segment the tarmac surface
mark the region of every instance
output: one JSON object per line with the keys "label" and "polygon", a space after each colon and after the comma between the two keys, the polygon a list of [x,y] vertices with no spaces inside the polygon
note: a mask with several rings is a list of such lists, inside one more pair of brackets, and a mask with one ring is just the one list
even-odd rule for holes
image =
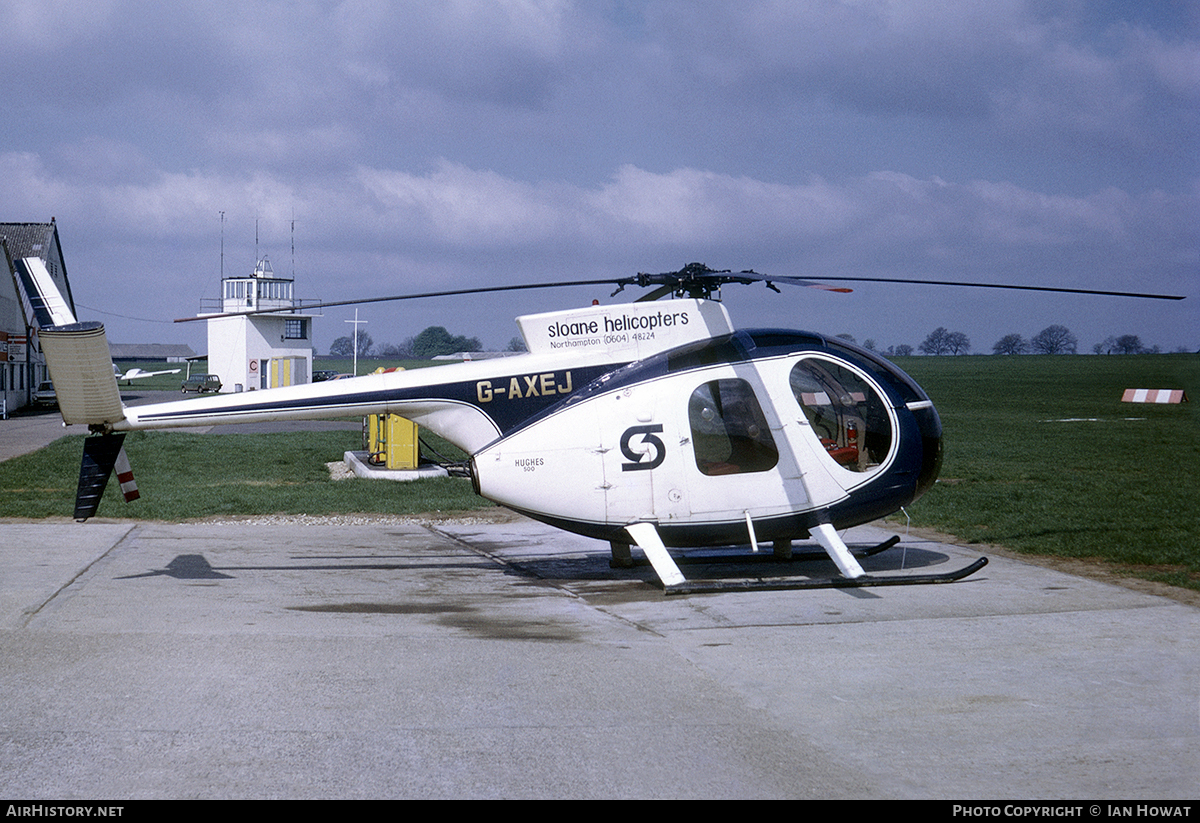
{"label": "tarmac surface", "polygon": [[[958,584],[887,589],[775,591],[665,597],[647,566],[610,570],[606,546],[529,522],[339,523],[270,520],[207,524],[5,523],[0,598],[0,795],[25,798],[738,798],[1195,798],[1200,767],[1200,609],[1002,558]],[[964,565],[974,554],[953,546],[910,540],[863,563],[869,573],[904,564],[915,571]],[[688,577],[748,572],[746,566],[682,565]],[[792,563],[791,574],[830,574],[830,563]],[[875,542],[884,532],[866,527],[851,532],[851,541]],[[756,563],[752,574],[775,574],[775,567]]]}
{"label": "tarmac surface", "polygon": [[[708,798],[1193,799],[1200,795],[1200,608],[1001,557],[960,583],[895,588],[762,591],[665,597],[648,565],[611,570],[607,546],[517,517],[452,521],[277,518],[179,525],[120,521],[0,523],[0,796],[29,799],[244,798]],[[976,550],[909,536],[896,547],[861,561],[869,573],[919,573],[960,568],[979,556]],[[829,576],[828,561],[724,562],[692,554],[680,564],[687,577]],[[845,535],[852,545],[878,542],[891,533],[868,525]]]}

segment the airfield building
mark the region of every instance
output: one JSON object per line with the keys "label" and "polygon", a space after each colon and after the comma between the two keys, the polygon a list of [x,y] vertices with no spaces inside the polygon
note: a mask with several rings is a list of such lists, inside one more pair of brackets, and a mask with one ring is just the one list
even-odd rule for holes
{"label": "airfield building", "polygon": [[220,377],[223,392],[248,391],[310,382],[312,370],[312,316],[300,314],[300,304],[293,295],[294,279],[275,275],[267,258],[263,256],[249,276],[232,276],[221,279],[222,297],[207,313],[203,305],[200,316],[234,313],[245,313],[226,317],[210,316],[207,322],[208,357],[209,370]]}
{"label": "airfield building", "polygon": [[20,284],[22,277],[28,277],[29,266],[38,264],[24,261],[39,261],[54,282],[72,314],[75,310],[55,219],[47,223],[0,223],[0,243],[3,247],[7,274],[0,285],[0,403],[7,412],[29,405],[39,382],[49,379],[46,363],[38,343],[34,309]]}

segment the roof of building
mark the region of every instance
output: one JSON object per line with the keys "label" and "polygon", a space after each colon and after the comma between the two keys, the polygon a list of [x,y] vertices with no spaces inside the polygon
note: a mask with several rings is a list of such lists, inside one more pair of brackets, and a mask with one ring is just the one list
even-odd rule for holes
{"label": "roof of building", "polygon": [[11,258],[39,257],[44,260],[53,242],[56,225],[53,220],[49,223],[0,223],[0,236],[5,238]]}
{"label": "roof of building", "polygon": [[111,357],[115,360],[160,360],[197,358],[196,353],[187,344],[159,344],[155,343],[137,344],[125,344],[109,343]]}

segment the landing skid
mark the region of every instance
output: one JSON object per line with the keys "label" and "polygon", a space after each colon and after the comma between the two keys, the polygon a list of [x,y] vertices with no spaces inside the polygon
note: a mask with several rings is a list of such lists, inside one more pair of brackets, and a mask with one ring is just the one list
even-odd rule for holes
{"label": "landing skid", "polygon": [[[867,575],[856,559],[877,553],[896,544],[900,538],[894,537],[864,551],[853,552],[841,539],[830,524],[820,524],[810,531],[824,551],[823,555],[812,552],[801,553],[800,559],[825,556],[833,561],[843,575],[829,578],[788,578],[703,581],[690,581],[685,578],[663,543],[653,522],[640,522],[626,526],[626,530],[643,551],[662,583],[665,595],[739,591],[838,588],[856,588],[947,583],[963,579],[987,565],[987,558],[981,558],[959,570],[935,574]],[[627,545],[618,556],[618,544],[613,543],[614,560],[630,561]],[[789,549],[787,558],[794,557]]]}
{"label": "landing skid", "polygon": [[668,595],[747,591],[756,591],[843,588],[857,588],[948,583],[963,579],[986,566],[988,562],[987,557],[981,557],[966,567],[946,573],[915,575],[890,575],[878,576],[864,575],[856,578],[838,577],[819,579],[795,578],[701,581],[685,581],[671,585],[664,585],[664,593]]}

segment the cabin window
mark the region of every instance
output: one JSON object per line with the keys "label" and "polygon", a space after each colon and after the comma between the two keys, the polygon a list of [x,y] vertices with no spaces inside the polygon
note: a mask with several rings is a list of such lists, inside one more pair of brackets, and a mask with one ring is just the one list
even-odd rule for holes
{"label": "cabin window", "polygon": [[845,469],[857,472],[868,472],[879,466],[887,457],[893,438],[891,420],[884,400],[870,383],[855,372],[834,362],[816,358],[804,358],[794,366],[790,375],[791,388],[810,425],[831,458]]}
{"label": "cabin window", "polygon": [[750,385],[742,379],[725,379],[705,383],[693,392],[689,401],[689,419],[696,464],[702,473],[711,476],[768,471],[778,464],[778,451],[766,419]]}

